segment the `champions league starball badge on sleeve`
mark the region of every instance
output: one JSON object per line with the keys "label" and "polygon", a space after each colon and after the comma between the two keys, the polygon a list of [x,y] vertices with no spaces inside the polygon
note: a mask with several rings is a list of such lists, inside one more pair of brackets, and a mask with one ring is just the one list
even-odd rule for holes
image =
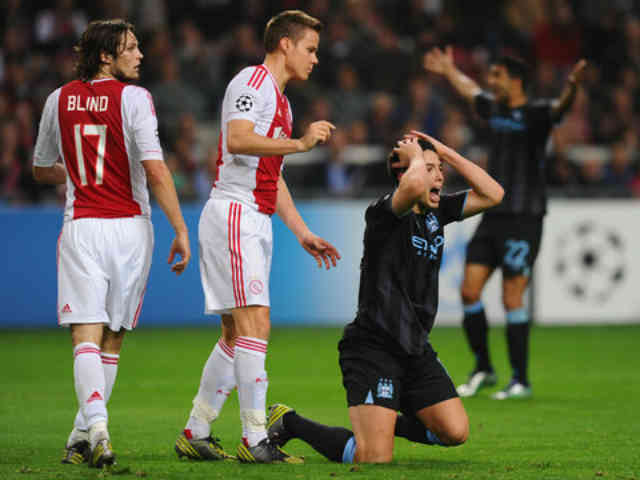
{"label": "champions league starball badge on sleeve", "polygon": [[253,108],[254,104],[253,98],[247,94],[243,94],[236,99],[235,105],[237,109],[241,112],[248,112]]}

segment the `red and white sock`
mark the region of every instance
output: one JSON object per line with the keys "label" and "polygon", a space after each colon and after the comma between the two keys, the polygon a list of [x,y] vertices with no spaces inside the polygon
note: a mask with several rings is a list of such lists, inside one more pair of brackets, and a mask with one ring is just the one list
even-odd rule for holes
{"label": "red and white sock", "polygon": [[235,360],[234,369],[237,382],[241,421],[243,426],[243,433],[249,446],[254,446],[267,437],[265,408],[268,383],[267,374],[265,370],[265,361],[268,341],[251,337],[237,337],[235,348]]}
{"label": "red and white sock", "polygon": [[219,415],[226,400],[235,387],[236,383],[234,372],[234,350],[220,338],[210,355],[203,369],[199,390],[193,401],[193,407],[185,428],[185,434],[194,438],[204,438],[210,435],[210,425]]}
{"label": "red and white sock", "polygon": [[[119,359],[119,354],[115,354],[101,353],[101,358],[105,379],[105,404],[107,404],[110,398],[117,374]],[[67,445],[68,447],[79,441],[84,440],[88,440],[88,427],[81,409],[79,409],[74,421],[74,427],[68,438]]]}
{"label": "red and white sock", "polygon": [[107,422],[105,375],[101,359],[100,350],[96,344],[89,342],[82,342],[74,348],[74,376],[76,393],[79,405],[86,422],[88,429],[98,422]]}

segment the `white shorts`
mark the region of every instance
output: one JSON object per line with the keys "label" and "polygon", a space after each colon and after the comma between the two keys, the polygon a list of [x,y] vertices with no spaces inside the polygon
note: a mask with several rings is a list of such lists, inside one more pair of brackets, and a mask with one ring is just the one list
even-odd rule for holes
{"label": "white shorts", "polygon": [[150,268],[153,248],[153,228],[149,219],[142,217],[108,219],[86,218],[65,222],[58,240],[58,324],[66,326],[73,324],[103,323],[116,332],[123,328],[130,330],[136,326],[140,312]]}
{"label": "white shorts", "polygon": [[231,309],[254,305],[269,306],[269,279],[272,256],[272,228],[271,217],[256,211],[238,202],[225,199],[213,199],[209,198],[203,210],[199,222],[199,259],[201,279],[205,297],[205,314],[231,313]]}

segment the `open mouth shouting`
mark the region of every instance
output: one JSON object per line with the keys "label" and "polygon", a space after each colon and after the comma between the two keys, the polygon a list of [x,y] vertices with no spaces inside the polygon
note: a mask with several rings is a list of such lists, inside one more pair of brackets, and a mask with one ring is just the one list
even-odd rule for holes
{"label": "open mouth shouting", "polygon": [[430,189],[429,194],[429,200],[433,203],[439,203],[440,199],[441,189],[435,187]]}

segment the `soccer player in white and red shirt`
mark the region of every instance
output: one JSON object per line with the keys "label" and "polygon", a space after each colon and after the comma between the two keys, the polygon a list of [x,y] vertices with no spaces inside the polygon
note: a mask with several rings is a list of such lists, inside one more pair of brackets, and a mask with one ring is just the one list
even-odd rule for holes
{"label": "soccer player in white and red shirt", "polygon": [[147,182],[176,232],[169,254],[169,264],[177,254],[182,258],[170,268],[179,275],[191,259],[188,233],[180,208],[171,174],[165,164],[157,133],[157,120],[151,96],[146,89],[127,83],[138,79],[142,55],[132,25],[122,20],[93,21],[84,33],[76,49],[78,79],[62,86],[49,95],[42,114],[34,156],[33,175],[38,182],[67,185],[63,227],[58,240],[57,256],[58,278],[58,323],[70,327],[74,352],[74,378],[79,410],[67,443],[63,463],[81,463],[88,460],[95,467],[112,464],[115,458],[108,435],[106,406],[114,385],[120,351],[125,332],[135,328],[139,317],[151,262],[153,238]]}
{"label": "soccer player in white and red shirt", "polygon": [[183,433],[179,436],[175,447],[179,456],[213,460],[225,457],[225,453],[210,433],[210,423],[217,418],[229,392],[237,385],[244,441],[238,448],[238,459],[244,462],[292,462],[297,461],[269,443],[265,429],[265,401],[268,381],[265,369],[265,360],[270,329],[269,310],[269,278],[272,250],[272,232],[271,215],[276,212],[297,238],[303,248],[328,269],[341,257],[331,244],[311,232],[298,213],[281,172],[284,155],[307,151],[330,138],[334,126],[326,120],[312,123],[301,138],[293,140],[291,106],[283,92],[290,79],[306,80],[318,62],[317,53],[322,24],[316,19],[299,10],[281,12],[268,21],[264,37],[266,55],[263,64],[242,69],[229,83],[223,100],[217,171],[210,197],[202,213],[199,225],[200,267],[205,299],[205,313],[222,315],[223,333],[204,367],[199,390],[193,402],[193,408]]}

